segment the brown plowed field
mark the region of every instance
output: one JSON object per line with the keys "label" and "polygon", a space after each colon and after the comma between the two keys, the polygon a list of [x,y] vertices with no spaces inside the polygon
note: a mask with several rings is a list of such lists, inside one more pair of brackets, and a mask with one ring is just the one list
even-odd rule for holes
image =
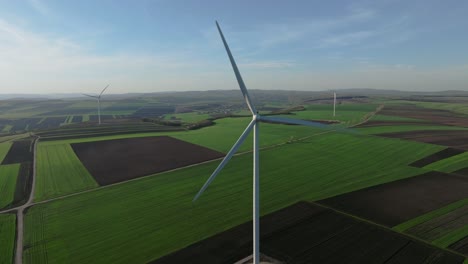
{"label": "brown plowed field", "polygon": [[456,171],[455,171],[452,173],[463,175],[468,175],[468,167],[465,168],[461,169],[460,169]]}
{"label": "brown plowed field", "polygon": [[10,148],[7,154],[2,162],[2,164],[11,164],[27,162],[32,162],[33,157],[33,153],[31,148],[32,140],[28,139],[25,140],[15,141]]}
{"label": "brown plowed field", "polygon": [[[261,253],[287,263],[402,263],[410,263],[414,264],[425,263],[429,260],[441,264],[462,263],[464,258],[449,252],[428,245],[392,231],[376,226],[310,203],[301,202],[262,217],[260,221],[261,243]],[[191,245],[185,248],[153,261],[152,264],[179,263],[233,263],[252,254],[252,226],[251,221],[238,226]]]}
{"label": "brown plowed field", "polygon": [[434,171],[417,176],[371,187],[337,196],[320,201],[320,203],[357,216],[391,227],[399,224],[421,215],[468,197],[468,177],[449,174]]}
{"label": "brown plowed field", "polygon": [[465,116],[447,110],[431,109],[408,104],[409,105],[385,106],[384,108],[379,114],[392,116],[396,116],[410,118],[418,119],[427,121],[433,124],[446,125],[455,126],[468,127],[468,118]]}
{"label": "brown plowed field", "polygon": [[95,179],[101,186],[119,182],[194,164],[222,157],[225,154],[204,147],[166,136],[150,137],[121,139],[79,143],[71,144],[72,148],[84,165]]}
{"label": "brown plowed field", "polygon": [[468,150],[468,131],[460,130],[416,130],[418,131],[395,132],[378,134],[378,136],[393,138],[397,138],[415,141],[445,146],[459,149]]}
{"label": "brown plowed field", "polygon": [[425,157],[410,164],[410,166],[418,167],[421,168],[432,163],[451,157],[465,152],[462,150],[451,148],[446,148],[446,149]]}
{"label": "brown plowed field", "polygon": [[356,128],[365,127],[385,126],[407,125],[430,125],[433,123],[427,122],[407,121],[383,121],[375,120],[371,120],[357,126],[356,127]]}
{"label": "brown plowed field", "polygon": [[468,236],[466,236],[466,237],[451,245],[448,247],[450,248],[467,256],[468,256]]}

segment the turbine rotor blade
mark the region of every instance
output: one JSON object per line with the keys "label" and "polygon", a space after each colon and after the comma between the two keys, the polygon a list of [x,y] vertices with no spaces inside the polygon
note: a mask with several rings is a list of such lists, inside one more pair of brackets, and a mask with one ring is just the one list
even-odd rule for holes
{"label": "turbine rotor blade", "polygon": [[216,20],[216,25],[223,42],[224,45],[229,58],[233,69],[240,88],[244,98],[247,104],[249,109],[254,116],[257,112],[251,100],[247,90],[244,82],[237,66],[232,54],[226,41],[219,25],[217,21]]}
{"label": "turbine rotor blade", "polygon": [[266,116],[262,116],[261,115],[260,120],[274,123],[284,124],[301,125],[323,128],[328,128],[328,126],[318,122],[307,121],[303,120],[286,118],[282,117]]}
{"label": "turbine rotor blade", "polygon": [[108,84],[101,92],[99,95],[100,98],[101,96],[104,92],[109,86],[111,84]]}
{"label": "turbine rotor blade", "polygon": [[303,120],[286,118],[282,117],[270,116],[261,116],[259,120],[263,121],[281,124],[301,125],[319,128],[330,131],[336,131],[352,133],[357,133],[356,131],[344,128],[331,127],[328,125],[323,124],[318,122],[307,121]]}
{"label": "turbine rotor blade", "polygon": [[242,144],[245,140],[255,124],[256,120],[252,120],[249,124],[236,142],[232,147],[225,157],[205,183],[196,195],[192,201],[193,202],[195,202],[204,192],[211,183],[216,177],[219,173],[229,161],[236,152],[237,150]]}
{"label": "turbine rotor blade", "polygon": [[98,98],[98,96],[95,96],[87,94],[82,94],[85,96],[91,97],[94,98]]}

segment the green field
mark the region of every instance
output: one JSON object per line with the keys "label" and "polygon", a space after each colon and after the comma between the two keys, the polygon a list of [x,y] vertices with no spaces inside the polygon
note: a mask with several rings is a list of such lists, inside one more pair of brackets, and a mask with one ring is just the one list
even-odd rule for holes
{"label": "green field", "polygon": [[433,125],[397,125],[393,126],[382,126],[368,127],[358,128],[358,129],[361,133],[368,134],[377,134],[386,133],[401,132],[421,130],[468,130],[468,128],[458,127],[453,126]]}
{"label": "green field", "polygon": [[2,162],[8,152],[10,148],[12,143],[10,142],[3,142],[5,143],[0,143],[0,163]]}
{"label": "green field", "polygon": [[5,264],[10,263],[14,263],[14,254],[16,226],[16,215],[12,214],[0,214],[0,263]]}
{"label": "green field", "polygon": [[[126,134],[107,136],[83,138],[41,142],[38,146],[54,145],[58,144],[84,142],[125,138],[153,136],[169,135],[187,141],[214,149],[223,152],[227,152],[251,120],[251,118],[227,118],[216,120],[216,125],[197,130],[177,132],[156,132],[132,134]],[[261,124],[260,131],[262,137],[260,142],[261,146],[271,146],[269,145],[284,143],[292,137],[298,138],[312,135],[316,133],[323,133],[320,129],[302,126],[294,126],[270,124]],[[251,138],[249,138],[239,151],[251,150]]]}
{"label": "green field", "polygon": [[424,167],[431,170],[434,170],[444,172],[454,172],[454,171],[468,167],[468,152],[463,152],[463,153],[444,159],[430,164]]}
{"label": "green field", "polygon": [[[251,118],[228,118],[226,119],[218,120],[219,125],[208,127],[198,130],[179,132],[159,132],[124,135],[107,136],[101,137],[39,142],[38,147],[37,180],[35,197],[35,201],[39,201],[97,187],[97,184],[80,162],[71,148],[69,144],[72,143],[135,137],[153,136],[170,135],[176,138],[211,148],[223,152],[227,152],[245,128]],[[323,130],[307,127],[266,124],[262,124],[260,130],[262,139],[260,143],[262,147],[285,143],[292,138],[296,139],[299,138],[313,135],[319,133],[323,133]],[[252,139],[251,135],[242,146],[239,151],[247,151],[252,149]],[[213,140],[215,138],[220,140]]]}
{"label": "green field", "polygon": [[[248,153],[234,157],[217,179],[197,203],[191,203],[192,198],[219,162],[213,162],[134,181],[35,206],[27,212],[26,218],[24,263],[122,263],[141,263],[149,261],[243,222],[248,221],[251,217],[252,155]],[[261,151],[261,193],[262,215],[301,200],[316,200],[374,185],[420,174],[427,170],[406,166],[412,162],[442,149],[442,147],[426,144],[350,134],[336,134],[328,133],[301,141]]]}
{"label": "green field", "polygon": [[166,115],[165,114],[164,119],[169,120],[173,120],[171,119],[175,118],[182,121],[182,122],[191,123],[195,123],[200,121],[205,120],[211,117],[211,115],[207,114],[203,114],[196,112],[192,112],[188,113],[183,113]]}
{"label": "green field", "polygon": [[378,121],[401,121],[420,122],[426,122],[428,121],[412,118],[402,117],[396,116],[392,116],[386,115],[376,114],[369,120]]}
{"label": "green field", "polygon": [[11,164],[9,165],[0,165],[0,209],[5,207],[5,206],[9,205],[13,202],[16,185],[20,164]]}
{"label": "green field", "polygon": [[333,109],[331,105],[314,104],[312,105],[306,105],[306,110],[294,112],[292,116],[285,116],[288,117],[301,119],[318,120],[338,120],[347,125],[355,124],[361,122],[368,113],[375,111],[378,105],[374,104],[349,104],[337,105],[336,110],[336,117],[333,116]]}
{"label": "green field", "polygon": [[37,150],[37,167],[35,201],[39,201],[75,192],[97,187],[98,185],[93,178],[84,167],[71,148],[69,144],[47,145],[39,143]]}

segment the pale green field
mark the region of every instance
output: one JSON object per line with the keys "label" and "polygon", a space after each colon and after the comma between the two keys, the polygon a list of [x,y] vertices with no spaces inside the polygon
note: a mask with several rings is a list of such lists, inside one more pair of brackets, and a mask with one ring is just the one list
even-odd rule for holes
{"label": "pale green field", "polygon": [[65,144],[45,146],[40,143],[37,150],[37,164],[36,187],[34,200],[39,201],[75,192],[98,187],[98,185],[93,178],[84,167],[71,148],[69,144]]}
{"label": "pale green field", "polygon": [[10,148],[12,143],[10,142],[2,142],[4,143],[0,143],[0,163],[2,162],[8,152]]}
{"label": "pale green field", "polygon": [[0,165],[0,209],[5,207],[13,202],[16,185],[20,164],[11,164],[9,165]]}

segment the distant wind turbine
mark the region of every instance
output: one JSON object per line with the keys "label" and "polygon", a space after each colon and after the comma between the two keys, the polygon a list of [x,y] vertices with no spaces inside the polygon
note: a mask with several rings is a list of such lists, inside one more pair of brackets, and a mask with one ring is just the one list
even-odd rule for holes
{"label": "distant wind turbine", "polygon": [[261,116],[254,106],[251,100],[243,80],[233,57],[218,23],[216,21],[216,25],[226,50],[241,91],[248,107],[252,115],[252,120],[248,125],[237,141],[232,147],[225,157],[205,183],[193,199],[195,202],[206,189],[232,157],[245,140],[253,128],[253,263],[258,264],[260,260],[259,243],[260,243],[259,210],[260,209],[259,196],[260,192],[259,187],[259,125],[260,121],[264,121],[270,123],[302,125],[317,127],[326,127],[326,125],[318,123],[279,117],[267,116]]}
{"label": "distant wind turbine", "polygon": [[333,107],[333,116],[335,117],[336,102],[336,92],[334,92],[334,96]]}
{"label": "distant wind turbine", "polygon": [[101,123],[100,106],[101,97],[104,92],[109,86],[109,83],[101,92],[98,96],[86,94],[83,94],[83,95],[93,98],[97,99],[98,103],[98,122],[99,126]]}

